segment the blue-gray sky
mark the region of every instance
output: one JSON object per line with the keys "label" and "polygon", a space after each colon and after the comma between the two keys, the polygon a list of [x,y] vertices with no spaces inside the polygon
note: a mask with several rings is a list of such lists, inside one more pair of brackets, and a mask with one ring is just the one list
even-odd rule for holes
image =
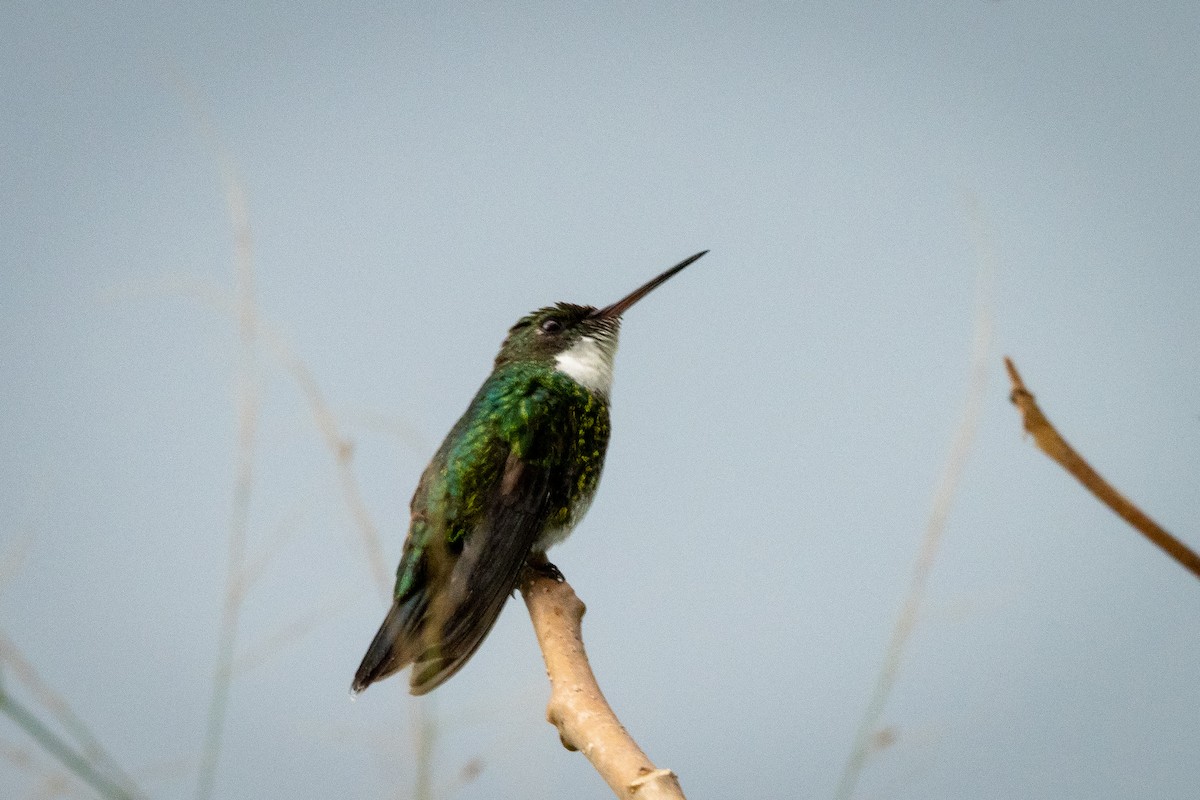
{"label": "blue-gray sky", "polygon": [[[234,321],[218,300],[234,291],[233,241],[215,156],[180,86],[190,86],[240,171],[253,228],[258,310],[313,373],[354,447],[354,467],[392,566],[400,554],[410,493],[427,458],[483,378],[507,326],[529,309],[559,300],[605,304],[692,251],[713,252],[628,314],[618,359],[609,463],[591,515],[553,557],[588,604],[585,638],[610,701],[654,760],[677,771],[692,797],[830,798],[879,665],[966,392],[981,244],[996,251],[995,333],[984,412],[915,635],[884,718],[897,740],[868,762],[861,798],[1191,798],[1200,743],[1200,587],[1023,440],[999,356],[1012,354],[1053,421],[1117,485],[1169,529],[1200,545],[1200,61],[1200,5],[1180,4],[970,2],[655,6],[292,4],[6,4],[0,12],[0,206],[5,235],[0,297],[0,541],[15,567],[0,593],[0,625],[155,798],[191,798],[216,648],[235,469],[238,345]],[[240,654],[305,621],[316,626],[238,676],[233,689],[217,797],[408,797],[413,788],[413,708],[396,678],[348,702],[348,683],[382,611],[334,466],[297,384],[265,346],[249,556],[272,555],[243,607]],[[548,689],[525,611],[513,602],[471,665],[433,696],[438,797],[606,797],[608,790],[542,719]],[[39,778],[1,761],[5,797],[36,792]],[[485,765],[477,780],[455,789],[457,772],[474,757]],[[0,722],[0,744],[31,749],[17,729]]]}

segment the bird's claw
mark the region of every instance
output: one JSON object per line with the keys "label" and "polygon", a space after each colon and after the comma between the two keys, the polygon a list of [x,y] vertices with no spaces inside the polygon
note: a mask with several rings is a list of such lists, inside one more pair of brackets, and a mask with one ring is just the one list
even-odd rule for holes
{"label": "bird's claw", "polygon": [[565,578],[559,569],[552,563],[547,560],[544,555],[539,558],[530,559],[528,565],[534,572],[543,577],[549,578],[557,583],[561,583],[565,582]]}

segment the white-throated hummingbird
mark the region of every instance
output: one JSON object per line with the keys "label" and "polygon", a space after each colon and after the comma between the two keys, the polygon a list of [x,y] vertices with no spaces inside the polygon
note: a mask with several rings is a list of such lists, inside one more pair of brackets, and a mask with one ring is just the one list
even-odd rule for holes
{"label": "white-throated hummingbird", "polygon": [[490,374],[424,470],[410,504],[411,522],[398,568],[392,606],[357,671],[351,688],[356,693],[412,663],[410,690],[416,696],[431,691],[460,670],[486,637],[527,565],[557,576],[557,570],[545,559],[545,550],[568,535],[588,509],[597,487],[609,437],[609,397],[621,315],[644,296],[708,252],[703,251],[680,262],[615,303],[602,308],[564,303],[539,309],[521,318],[508,332]]}

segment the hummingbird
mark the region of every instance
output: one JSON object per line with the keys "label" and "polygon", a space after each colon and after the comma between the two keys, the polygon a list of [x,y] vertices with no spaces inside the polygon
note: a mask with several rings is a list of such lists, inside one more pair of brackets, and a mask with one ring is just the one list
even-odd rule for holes
{"label": "hummingbird", "polygon": [[410,525],[398,567],[391,607],[359,666],[352,684],[353,694],[411,664],[410,693],[425,695],[457,673],[481,645],[528,566],[561,581],[561,573],[546,559],[546,549],[566,538],[588,510],[598,486],[610,433],[609,401],[621,316],[643,297],[708,252],[704,250],[675,265],[616,302],[602,308],[560,302],[525,315],[510,328],[495,359],[493,370],[443,441],[420,478],[410,505]]}

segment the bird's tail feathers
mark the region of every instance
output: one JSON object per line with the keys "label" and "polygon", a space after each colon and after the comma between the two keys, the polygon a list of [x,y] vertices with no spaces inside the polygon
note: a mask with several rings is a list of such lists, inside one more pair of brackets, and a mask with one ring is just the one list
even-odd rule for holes
{"label": "bird's tail feathers", "polygon": [[418,594],[403,601],[395,601],[371,643],[355,675],[351,689],[354,694],[358,694],[370,685],[404,668],[414,661],[421,651],[418,632],[419,622],[423,614],[425,602]]}

